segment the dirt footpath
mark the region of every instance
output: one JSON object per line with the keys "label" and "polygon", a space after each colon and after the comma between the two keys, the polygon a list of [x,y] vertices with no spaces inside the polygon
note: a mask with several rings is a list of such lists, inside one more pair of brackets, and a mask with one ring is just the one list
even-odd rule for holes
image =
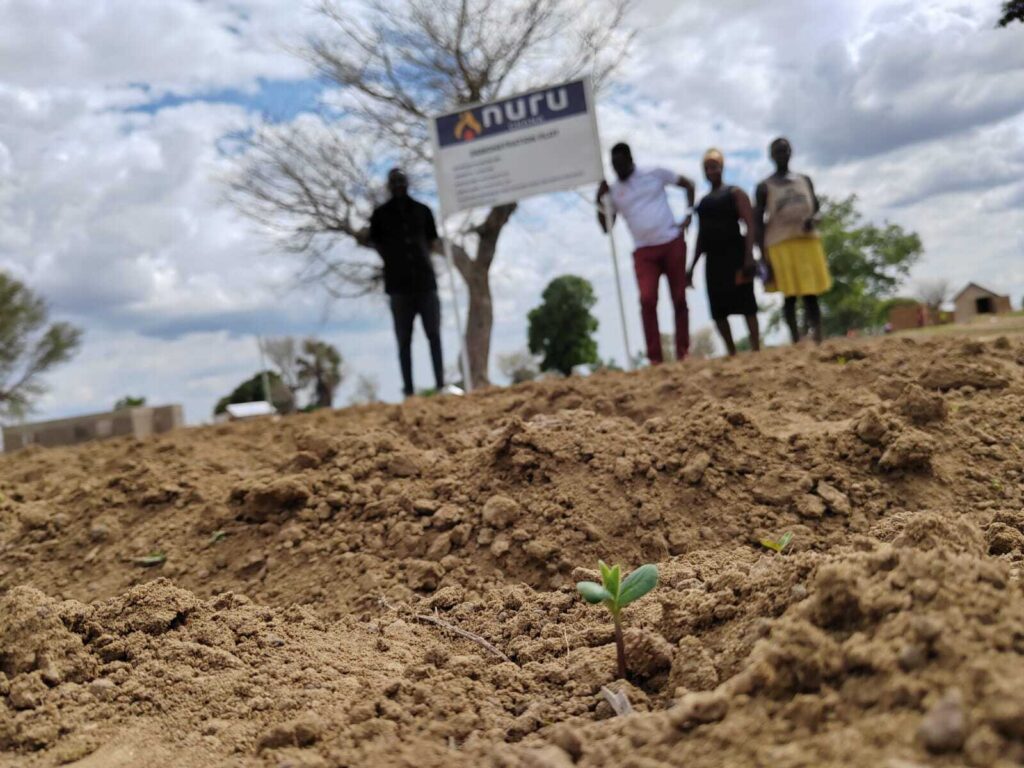
{"label": "dirt footpath", "polygon": [[[80,448],[27,451],[0,459],[0,765],[376,766],[533,768],[703,766],[1010,766],[1024,761],[1024,338],[1013,336],[986,340],[905,338],[769,351],[761,355],[485,391],[464,399],[422,400],[261,422],[187,430],[147,441],[117,440]],[[612,627],[603,610],[582,603],[573,583],[592,574],[599,558],[630,567],[657,562],[661,584],[626,612],[629,681],[616,681]],[[604,686],[626,694],[635,714],[617,717],[601,692]],[[759,544],[786,532],[794,539],[781,557]]]}

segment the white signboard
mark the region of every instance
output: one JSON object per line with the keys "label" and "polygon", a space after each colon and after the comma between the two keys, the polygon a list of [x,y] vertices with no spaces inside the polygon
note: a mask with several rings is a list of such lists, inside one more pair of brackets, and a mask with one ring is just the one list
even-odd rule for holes
{"label": "white signboard", "polygon": [[463,210],[511,203],[529,196],[565,190],[601,181],[603,172],[592,91],[588,80],[578,80],[486,104],[464,108],[432,119],[435,169],[443,216]]}

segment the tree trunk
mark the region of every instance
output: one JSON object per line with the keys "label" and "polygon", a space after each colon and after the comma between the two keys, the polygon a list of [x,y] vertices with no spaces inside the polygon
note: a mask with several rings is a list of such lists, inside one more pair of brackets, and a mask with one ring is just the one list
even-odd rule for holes
{"label": "tree trunk", "polygon": [[469,304],[465,335],[473,388],[483,387],[489,384],[488,366],[491,334],[493,323],[493,308],[489,282],[489,270],[481,265],[477,258],[463,276],[468,288]]}
{"label": "tree trunk", "polygon": [[470,258],[465,249],[453,243],[452,251],[455,264],[467,287],[469,298],[469,306],[466,324],[465,337],[470,368],[470,378],[474,388],[490,384],[488,372],[491,335],[493,324],[493,309],[489,281],[489,270],[495,254],[497,243],[503,228],[516,208],[516,203],[492,208],[483,223],[474,230],[478,237],[476,258]]}

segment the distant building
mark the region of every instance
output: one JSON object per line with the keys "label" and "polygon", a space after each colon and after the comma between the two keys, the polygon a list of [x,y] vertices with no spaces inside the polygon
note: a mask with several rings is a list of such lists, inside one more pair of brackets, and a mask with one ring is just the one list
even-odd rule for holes
{"label": "distant building", "polygon": [[254,401],[243,403],[232,403],[227,405],[224,413],[218,415],[217,421],[234,421],[276,415],[277,411],[272,404],[266,401]]}
{"label": "distant building", "polygon": [[101,439],[123,436],[146,437],[171,431],[183,426],[183,412],[180,404],[156,407],[141,406],[62,419],[3,427],[4,452],[10,452],[32,445],[51,447],[76,444]]}
{"label": "distant building", "polygon": [[893,306],[888,312],[888,332],[897,332],[936,324],[937,320],[927,306],[921,303],[910,303]]}
{"label": "distant building", "polygon": [[1011,303],[1009,296],[998,294],[975,283],[971,282],[954,297],[954,318],[956,323],[969,323],[979,317],[987,315],[992,316],[1012,311]]}

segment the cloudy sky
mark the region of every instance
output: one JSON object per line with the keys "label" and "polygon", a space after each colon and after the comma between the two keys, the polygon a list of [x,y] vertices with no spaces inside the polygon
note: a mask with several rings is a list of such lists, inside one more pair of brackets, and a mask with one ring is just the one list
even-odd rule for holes
{"label": "cloudy sky", "polygon": [[[376,377],[385,399],[398,399],[400,387],[388,312],[381,296],[330,303],[321,291],[295,285],[296,262],[223,202],[223,179],[233,165],[228,139],[267,118],[287,122],[331,95],[290,51],[318,24],[315,14],[293,0],[0,0],[0,265],[48,298],[54,315],[85,328],[84,347],[74,360],[51,375],[40,418],[107,409],[123,394],[145,395],[152,402],[182,402],[190,424],[208,420],[213,403],[259,367],[255,335],[315,334],[337,344],[352,371]],[[812,175],[819,190],[837,197],[856,192],[869,218],[896,222],[921,233],[927,253],[913,279],[943,276],[958,285],[972,279],[1011,294],[1016,306],[1024,293],[1024,25],[996,31],[997,0],[939,0],[926,4],[896,0],[690,0],[639,0],[629,21],[638,31],[633,55],[599,110],[603,143],[628,139],[642,164],[660,164],[697,178],[701,153],[712,144],[725,149],[728,180],[748,188],[770,171],[764,148],[780,132],[793,138],[796,167]],[[495,355],[525,347],[525,316],[550,278],[569,272],[588,276],[598,288],[601,356],[623,358],[607,247],[584,204],[570,194],[523,203],[503,237],[491,275],[497,313],[492,348]],[[624,260],[626,299],[634,348],[641,339],[636,291]],[[702,286],[690,294],[693,327],[709,324]],[[418,336],[415,352],[418,383],[429,384],[425,342]],[[455,328],[447,326],[448,358],[455,359]],[[629,235],[619,230],[620,252],[628,251]]]}

